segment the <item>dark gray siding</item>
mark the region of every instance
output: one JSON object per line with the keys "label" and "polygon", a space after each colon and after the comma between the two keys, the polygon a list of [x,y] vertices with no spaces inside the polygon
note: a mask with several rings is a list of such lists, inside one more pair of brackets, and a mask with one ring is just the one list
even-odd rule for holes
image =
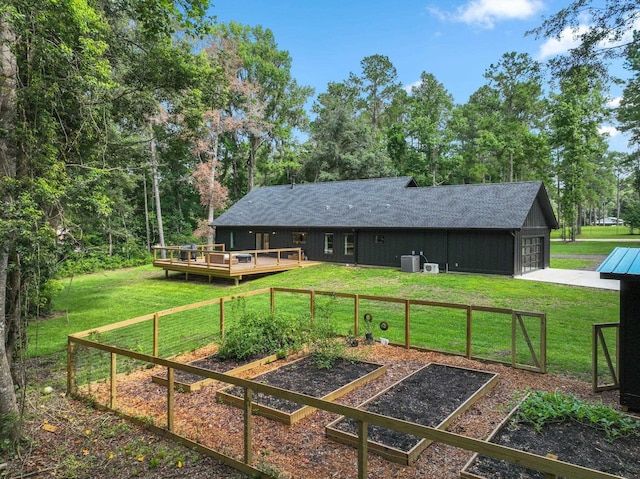
{"label": "dark gray siding", "polygon": [[453,271],[508,275],[512,275],[514,267],[513,261],[514,255],[514,234],[509,231],[482,231],[470,230],[468,231],[449,231],[448,236],[448,270]]}
{"label": "dark gray siding", "polygon": [[[463,231],[415,230],[372,230],[354,231],[350,229],[276,229],[254,228],[250,229],[218,227],[216,233],[216,242],[225,244],[227,250],[249,250],[255,248],[255,232],[269,233],[270,248],[300,247],[309,260],[354,264],[400,267],[402,255],[423,254],[422,262],[437,263],[442,271],[475,272],[479,273],[508,275],[519,274],[520,269],[519,256],[520,234],[502,231],[487,231],[467,230]],[[345,255],[344,239],[346,234],[355,234],[355,255]],[[324,254],[324,233],[333,233],[334,244],[333,253]],[[293,232],[307,232],[306,244],[293,244]],[[384,235],[384,244],[374,244],[375,235]],[[232,249],[230,244],[231,231],[235,241]]]}

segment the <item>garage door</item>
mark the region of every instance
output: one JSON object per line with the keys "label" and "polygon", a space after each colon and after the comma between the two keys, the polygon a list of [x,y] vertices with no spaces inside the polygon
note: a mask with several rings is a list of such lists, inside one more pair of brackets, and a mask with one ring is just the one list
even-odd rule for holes
{"label": "garage door", "polygon": [[522,239],[522,273],[526,273],[526,272],[544,268],[543,241],[543,237],[530,237]]}

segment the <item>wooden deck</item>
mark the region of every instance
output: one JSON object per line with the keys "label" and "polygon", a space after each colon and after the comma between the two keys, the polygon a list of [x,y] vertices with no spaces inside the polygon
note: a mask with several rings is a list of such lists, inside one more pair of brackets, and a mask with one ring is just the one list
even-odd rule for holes
{"label": "wooden deck", "polygon": [[164,269],[167,278],[169,271],[183,272],[187,281],[190,274],[208,276],[209,280],[214,277],[233,279],[236,285],[246,276],[285,271],[297,268],[314,265],[319,263],[305,260],[300,248],[292,248],[261,250],[231,251],[224,251],[224,245],[200,245],[193,249],[175,246],[167,247],[155,247],[153,265]]}

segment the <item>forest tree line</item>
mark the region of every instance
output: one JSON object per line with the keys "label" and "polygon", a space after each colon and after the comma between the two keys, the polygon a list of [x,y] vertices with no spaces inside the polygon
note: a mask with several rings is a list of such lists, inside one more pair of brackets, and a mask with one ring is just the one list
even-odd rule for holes
{"label": "forest tree line", "polygon": [[[408,89],[401,85],[391,59],[378,53],[362,59],[348,78],[334,80],[319,94],[292,77],[290,53],[280,48],[268,27],[217,23],[207,16],[209,1],[153,2],[93,0],[8,0],[0,6],[0,319],[1,342],[0,369],[5,372],[24,346],[26,318],[46,312],[58,276],[84,272],[95,267],[120,266],[147,260],[151,246],[214,241],[211,219],[255,187],[274,184],[411,175],[422,185],[543,180],[556,204],[560,221],[574,235],[578,225],[606,215],[623,217],[632,227],[640,227],[640,156],[610,151],[599,129],[604,122],[617,121],[622,130],[630,132],[634,148],[640,147],[640,36],[602,54],[593,48],[603,37],[583,35],[581,46],[564,59],[541,65],[526,53],[506,52],[485,70],[485,83],[460,105],[425,65],[418,85]],[[597,33],[622,34],[639,16],[635,1],[609,0],[607,10],[591,10]],[[619,108],[608,108],[607,55],[625,59],[630,73]],[[551,37],[578,21],[578,1],[566,11],[544,22],[534,34]],[[0,420],[16,411],[11,389],[22,380],[16,374],[9,380],[0,373]]]}

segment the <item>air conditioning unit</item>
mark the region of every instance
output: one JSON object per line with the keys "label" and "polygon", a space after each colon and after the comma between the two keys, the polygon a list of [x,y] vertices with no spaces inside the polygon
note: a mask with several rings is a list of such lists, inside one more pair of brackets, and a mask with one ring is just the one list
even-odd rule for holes
{"label": "air conditioning unit", "polygon": [[402,255],[401,258],[401,272],[407,272],[414,273],[420,271],[420,257],[417,255]]}
{"label": "air conditioning unit", "polygon": [[424,263],[423,268],[423,272],[426,273],[439,273],[439,265],[436,263]]}

